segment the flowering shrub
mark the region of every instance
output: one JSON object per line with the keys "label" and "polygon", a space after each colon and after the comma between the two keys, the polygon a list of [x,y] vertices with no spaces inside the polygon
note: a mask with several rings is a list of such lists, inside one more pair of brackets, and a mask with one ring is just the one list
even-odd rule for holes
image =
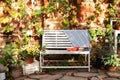
{"label": "flowering shrub", "polygon": [[35,57],[39,55],[39,46],[38,45],[30,44],[26,44],[28,45],[24,45],[21,49],[21,54],[23,58],[31,58]]}
{"label": "flowering shrub", "polygon": [[3,48],[2,49],[0,53],[0,64],[2,64],[6,66],[13,66],[11,67],[16,66],[22,65],[23,62],[22,61],[19,55],[19,50],[16,45],[15,43],[10,43],[12,44],[8,44]]}

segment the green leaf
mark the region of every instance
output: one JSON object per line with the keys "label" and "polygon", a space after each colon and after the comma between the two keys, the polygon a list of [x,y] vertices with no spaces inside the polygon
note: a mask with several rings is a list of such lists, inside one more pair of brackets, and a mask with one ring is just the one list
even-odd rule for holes
{"label": "green leaf", "polygon": [[11,18],[9,17],[1,17],[0,19],[0,23],[7,23],[11,22]]}
{"label": "green leaf", "polygon": [[11,16],[16,19],[19,17],[21,17],[21,14],[19,12],[11,10],[8,11]]}
{"label": "green leaf", "polygon": [[8,33],[13,31],[14,29],[14,27],[12,26],[7,26],[3,28],[2,32],[4,33]]}
{"label": "green leaf", "polygon": [[43,14],[46,9],[44,6],[42,7],[38,10],[35,10],[32,15],[35,16],[41,16],[42,12]]}

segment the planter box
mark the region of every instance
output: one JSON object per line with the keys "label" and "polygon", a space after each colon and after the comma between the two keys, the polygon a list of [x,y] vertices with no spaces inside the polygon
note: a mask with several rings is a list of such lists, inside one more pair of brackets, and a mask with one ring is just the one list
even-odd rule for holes
{"label": "planter box", "polygon": [[21,77],[23,75],[22,72],[22,67],[20,66],[18,67],[13,67],[12,72],[12,77],[15,78]]}
{"label": "planter box", "polygon": [[23,70],[23,75],[27,75],[37,72],[35,71],[39,71],[39,62],[38,61],[34,61],[33,63],[22,66]]}
{"label": "planter box", "polygon": [[4,80],[6,77],[5,76],[5,72],[1,72],[0,75],[0,80]]}

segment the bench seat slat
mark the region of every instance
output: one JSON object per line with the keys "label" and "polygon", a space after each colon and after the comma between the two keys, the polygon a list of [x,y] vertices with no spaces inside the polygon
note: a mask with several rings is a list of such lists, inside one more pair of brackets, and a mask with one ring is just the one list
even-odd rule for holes
{"label": "bench seat slat", "polygon": [[90,68],[87,66],[42,66],[44,67],[40,67],[43,68]]}
{"label": "bench seat slat", "polygon": [[46,53],[44,54],[89,54],[91,52],[87,51],[73,51],[61,50],[46,50]]}
{"label": "bench seat slat", "polygon": [[45,48],[52,48],[50,49],[58,48],[56,49],[60,48],[61,49],[65,49],[69,47],[73,47],[71,46],[63,46],[65,47],[59,46],[49,46]]}

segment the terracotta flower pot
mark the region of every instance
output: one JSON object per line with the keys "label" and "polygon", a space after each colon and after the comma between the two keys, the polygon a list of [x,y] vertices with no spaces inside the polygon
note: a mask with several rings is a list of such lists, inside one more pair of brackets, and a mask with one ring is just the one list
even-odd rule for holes
{"label": "terracotta flower pot", "polygon": [[116,29],[119,30],[120,30],[120,26],[116,26]]}
{"label": "terracotta flower pot", "polygon": [[29,64],[33,63],[34,62],[34,58],[25,58],[25,62]]}
{"label": "terracotta flower pot", "polygon": [[17,78],[23,75],[22,72],[22,67],[20,66],[15,66],[17,67],[13,67],[12,72],[12,77]]}
{"label": "terracotta flower pot", "polygon": [[110,66],[108,69],[110,72],[116,72],[117,71],[117,67]]}
{"label": "terracotta flower pot", "polygon": [[117,14],[117,17],[120,18],[120,14]]}

